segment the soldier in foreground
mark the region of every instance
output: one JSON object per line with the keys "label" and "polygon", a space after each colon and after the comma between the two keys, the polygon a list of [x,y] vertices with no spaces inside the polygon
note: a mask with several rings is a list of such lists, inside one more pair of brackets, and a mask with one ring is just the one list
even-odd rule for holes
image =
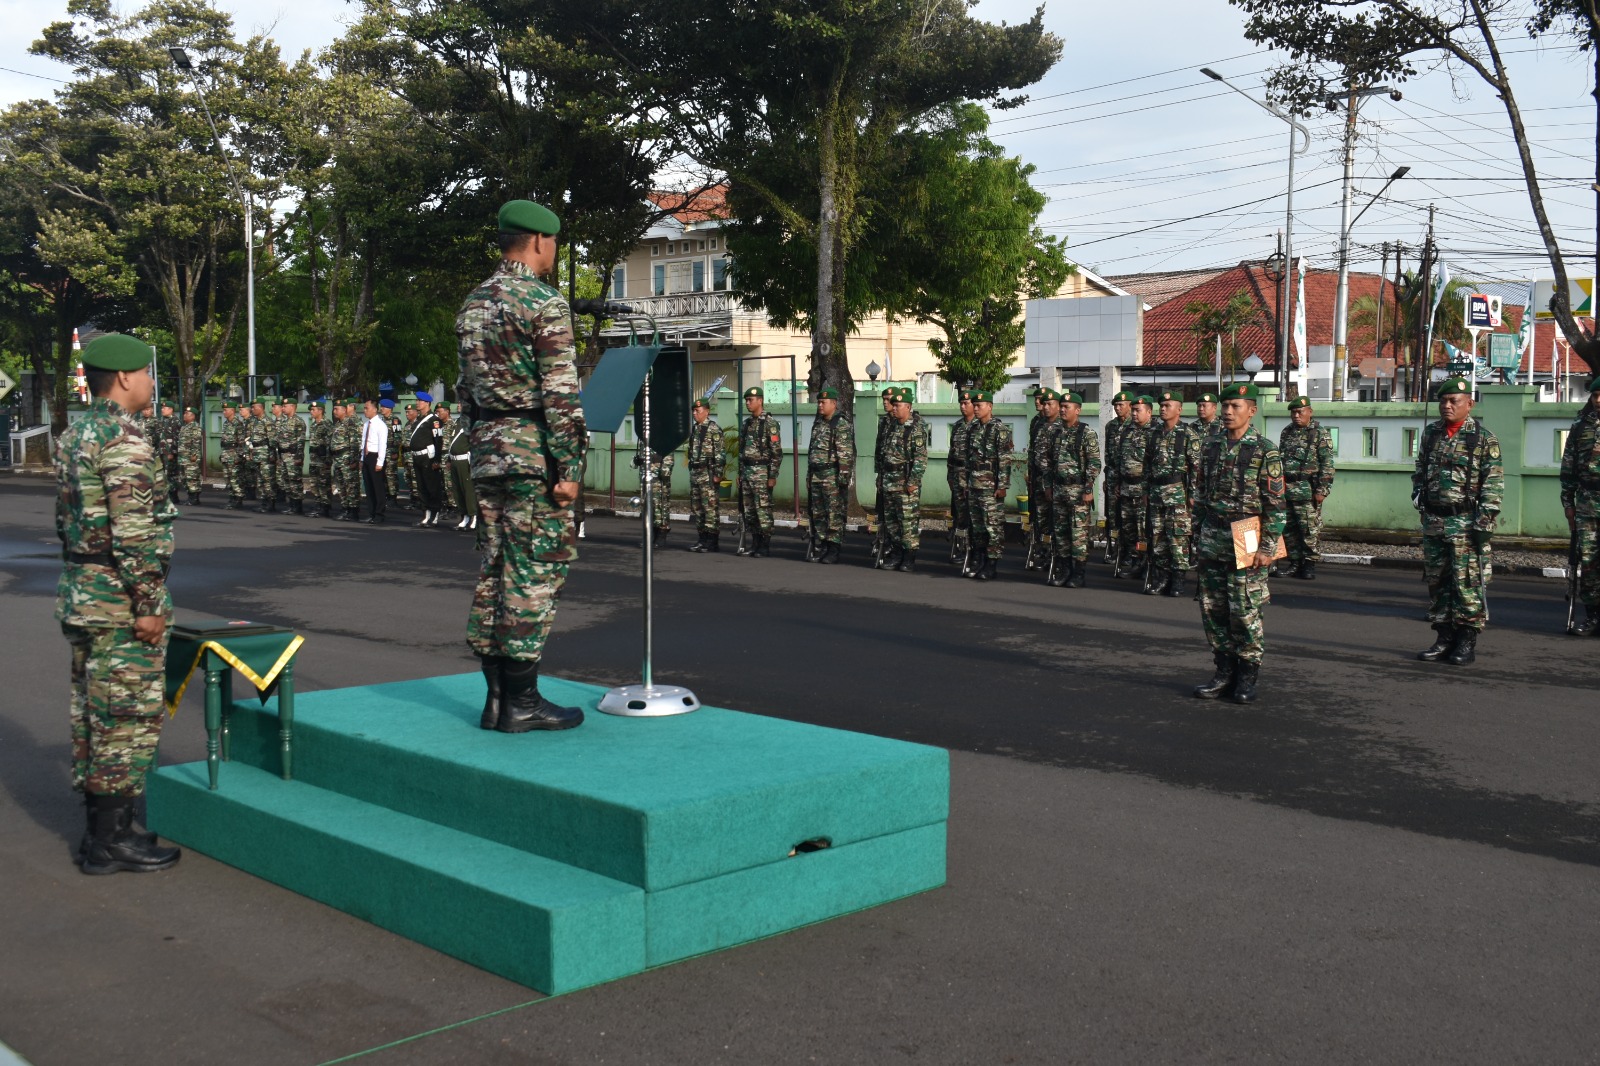
{"label": "soldier in foreground", "polygon": [[1107,422],[1104,432],[1105,492],[1104,507],[1106,538],[1105,562],[1116,568],[1122,549],[1119,540],[1118,504],[1119,480],[1117,469],[1121,438],[1126,429],[1132,425],[1132,411],[1133,393],[1123,390],[1114,394],[1112,401],[1113,418]]}
{"label": "soldier in foreground", "polygon": [[334,431],[334,423],[327,420],[322,402],[316,400],[310,407],[311,423],[307,430],[307,437],[309,457],[308,471],[311,484],[311,495],[314,509],[305,513],[310,517],[328,517],[332,511],[332,488],[333,484],[331,439]]}
{"label": "soldier in foreground", "polygon": [[572,508],[579,495],[588,438],[579,393],[570,309],[560,293],[541,279],[554,268],[560,222],[549,209],[527,200],[512,200],[498,211],[498,240],[502,258],[494,274],[469,295],[457,318],[460,376],[456,387],[464,417],[471,417],[472,478],[480,506],[482,563],[467,626],[467,642],[480,660],[488,691],[479,726],[508,733],[577,727],[584,720],[581,709],[559,706],[542,697],[537,680],[558,597],[577,553]]}
{"label": "soldier in foreground", "polygon": [[1595,634],[1600,620],[1600,373],[1588,382],[1588,404],[1571,426],[1563,452],[1560,471],[1561,501],[1571,532],[1574,561],[1582,567],[1582,580],[1576,592],[1584,607],[1584,618],[1575,620],[1569,632],[1578,636]]}
{"label": "soldier in foreground", "polygon": [[1052,562],[1047,580],[1054,587],[1085,588],[1087,559],[1092,523],[1095,482],[1102,468],[1098,434],[1081,420],[1082,396],[1074,391],[1060,395],[1061,419],[1046,459],[1046,474],[1052,499]]}
{"label": "soldier in foreground", "polygon": [[883,442],[880,513],[887,541],[893,554],[883,566],[903,572],[913,572],[920,541],[922,481],[927,467],[928,440],[921,420],[914,416],[911,388],[893,389],[892,416],[894,420]]}
{"label": "soldier in foreground", "polygon": [[751,536],[750,546],[739,553],[756,558],[768,555],[773,524],[771,497],[783,457],[779,426],[776,419],[764,412],[764,398],[760,387],[753,386],[745,390],[744,401],[748,413],[740,427],[739,473],[742,517]]}
{"label": "soldier in foreground", "polygon": [[1026,483],[1028,496],[1029,526],[1028,548],[1023,569],[1049,569],[1050,543],[1054,524],[1052,487],[1046,469],[1053,438],[1058,431],[1060,414],[1059,393],[1048,387],[1041,386],[1034,391],[1034,400],[1037,412],[1029,426],[1029,441],[1026,459]]}
{"label": "soldier in foreground", "polygon": [[1435,643],[1417,655],[1422,661],[1446,660],[1455,666],[1474,662],[1477,638],[1489,621],[1486,592],[1491,573],[1491,542],[1503,495],[1503,470],[1498,439],[1470,414],[1473,404],[1471,383],[1465,378],[1451,378],[1439,386],[1438,401],[1441,418],[1424,429],[1412,478],[1413,500],[1421,518],[1424,573],[1430,596],[1428,617],[1436,633]]}
{"label": "soldier in foreground", "polygon": [[357,400],[353,397],[348,397],[334,407],[336,424],[330,440],[332,471],[340,506],[335,518],[347,521],[359,521],[362,475],[362,457],[360,448],[362,424],[357,414]]}
{"label": "soldier in foreground", "polygon": [[[855,444],[853,423],[839,411],[838,390],[826,386],[818,393],[817,414],[812,426],[807,459],[808,506],[812,537],[816,548],[816,563],[833,564],[838,562],[845,526],[849,487],[855,464]],[[893,423],[880,445],[880,464],[885,463],[888,436],[895,431]],[[889,477],[885,471],[880,481]]]}
{"label": "soldier in foreground", "polygon": [[695,400],[692,407],[693,424],[690,429],[686,460],[690,483],[689,502],[691,521],[697,531],[697,541],[686,550],[702,553],[719,551],[720,503],[719,489],[725,466],[725,447],[721,427],[710,416],[710,402],[703,396]]}
{"label": "soldier in foreground", "polygon": [[203,475],[204,443],[203,429],[193,408],[186,408],[183,415],[183,421],[179,431],[177,447],[178,462],[184,490],[189,504],[193,506],[199,506]]}
{"label": "soldier in foreground", "polygon": [[1323,523],[1321,506],[1331,491],[1335,475],[1334,451],[1330,432],[1314,419],[1310,398],[1302,395],[1288,403],[1292,422],[1280,435],[1279,449],[1284,464],[1287,512],[1285,539],[1288,573],[1303,580],[1315,579],[1315,565],[1320,559],[1319,544]]}
{"label": "soldier in foreground", "polygon": [[237,510],[242,508],[243,496],[239,470],[240,436],[243,422],[237,417],[237,408],[233,401],[224,401],[222,408],[223,420],[219,435],[220,462],[228,499],[225,509]]}
{"label": "soldier in foreground", "polygon": [[1146,465],[1149,547],[1148,576],[1144,592],[1178,598],[1185,594],[1185,582],[1191,554],[1193,493],[1200,479],[1201,437],[1181,421],[1182,397],[1178,392],[1164,391],[1158,395],[1161,423],[1151,434]]}
{"label": "soldier in foreground", "polygon": [[267,513],[267,505],[272,496],[272,489],[268,456],[270,449],[270,435],[265,413],[265,400],[259,397],[253,402],[251,417],[246,420],[241,432],[242,457],[241,468],[248,486],[254,493],[260,505],[257,509],[258,513]]}
{"label": "soldier in foreground", "polygon": [[1205,392],[1198,397],[1196,405],[1198,417],[1188,425],[1195,431],[1203,443],[1213,436],[1219,436],[1225,433],[1218,415],[1219,403],[1216,393]]}
{"label": "soldier in foreground", "polygon": [[163,684],[171,600],[165,582],[172,554],[174,509],[169,502],[161,460],[127,414],[144,406],[153,391],[149,346],[123,334],[104,334],[83,349],[82,360],[92,400],[84,416],[62,432],[54,457],[58,491],[55,520],[65,562],[58,586],[55,615],[71,648],[71,735],[72,787],[85,796],[88,827],[77,858],[83,873],[147,872],[169,868],[181,858],[179,849],[161,845],[135,821],[135,809],[154,761],[163,721]]}
{"label": "soldier in foreground", "polygon": [[1153,397],[1140,393],[1130,404],[1131,419],[1118,433],[1115,452],[1107,453],[1108,478],[1114,473],[1117,487],[1116,517],[1115,521],[1117,552],[1113,577],[1121,578],[1142,572],[1144,557],[1140,550],[1141,543],[1148,552],[1147,517],[1147,489],[1145,481],[1145,465],[1152,433]]}
{"label": "soldier in foreground", "polygon": [[[1202,620],[1216,667],[1213,678],[1192,691],[1197,698],[1212,699],[1227,695],[1236,703],[1253,703],[1264,650],[1264,607],[1269,601],[1267,573],[1276,554],[1284,523],[1284,485],[1281,459],[1269,440],[1251,425],[1259,404],[1259,389],[1252,383],[1232,383],[1222,392],[1223,435],[1211,438],[1203,448],[1197,506],[1201,524],[1197,539]],[[1260,523],[1255,552],[1239,567],[1232,524],[1252,517]]]}
{"label": "soldier in foreground", "polygon": [[966,576],[985,581],[996,579],[998,562],[1003,552],[1005,531],[1004,502],[1009,488],[1014,447],[1012,430],[1007,422],[993,417],[993,393],[976,389],[972,394],[976,422],[969,431],[966,462],[968,507],[973,566]]}
{"label": "soldier in foreground", "polygon": [[307,437],[307,427],[297,414],[297,401],[291,396],[283,400],[279,427],[275,442],[278,457],[279,491],[285,511],[303,515],[304,478],[303,466]]}
{"label": "soldier in foreground", "polygon": [[159,451],[164,463],[164,472],[168,487],[171,502],[178,503],[183,485],[183,478],[179,453],[179,442],[183,422],[175,413],[174,405],[168,399],[161,402],[161,416],[159,420]]}
{"label": "soldier in foreground", "polygon": [[946,464],[947,485],[950,496],[949,532],[952,543],[952,562],[954,557],[956,535],[969,529],[965,470],[967,443],[971,428],[976,423],[970,389],[958,389],[959,418],[951,427]]}

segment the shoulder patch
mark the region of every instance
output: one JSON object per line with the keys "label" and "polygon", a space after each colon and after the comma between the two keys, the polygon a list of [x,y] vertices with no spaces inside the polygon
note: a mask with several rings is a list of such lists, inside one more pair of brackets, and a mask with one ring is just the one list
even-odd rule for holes
{"label": "shoulder patch", "polygon": [[1275,453],[1270,453],[1267,457],[1263,467],[1268,477],[1272,479],[1281,480],[1283,476],[1283,470],[1281,458]]}
{"label": "shoulder patch", "polygon": [[1501,451],[1500,446],[1497,440],[1491,440],[1488,444],[1487,450],[1490,458],[1497,460],[1501,458]]}

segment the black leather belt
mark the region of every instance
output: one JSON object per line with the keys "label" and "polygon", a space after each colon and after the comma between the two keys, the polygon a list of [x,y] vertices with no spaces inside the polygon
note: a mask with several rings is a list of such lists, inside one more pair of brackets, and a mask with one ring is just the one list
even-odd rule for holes
{"label": "black leather belt", "polygon": [[1181,483],[1184,480],[1183,475],[1165,475],[1167,476],[1153,477],[1148,480],[1148,484],[1155,486],[1167,486]]}
{"label": "black leather belt", "polygon": [[506,409],[487,407],[477,407],[477,418],[481,420],[494,420],[506,418],[516,418],[540,420],[545,419],[545,411],[541,408],[515,409]]}
{"label": "black leather belt", "polygon": [[1438,517],[1450,517],[1473,513],[1476,509],[1476,504],[1465,502],[1451,505],[1439,505],[1428,503],[1424,504],[1424,509],[1427,514]]}
{"label": "black leather belt", "polygon": [[1600,491],[1600,479],[1592,478],[1580,478],[1577,482],[1577,488],[1588,491]]}
{"label": "black leather belt", "polygon": [[104,553],[96,554],[76,552],[66,552],[65,559],[73,563],[88,565],[100,565],[110,567],[115,567],[116,563],[111,553]]}
{"label": "black leather belt", "polygon": [[1305,482],[1313,480],[1312,475],[1291,475],[1285,474],[1285,481],[1291,483],[1296,483]]}

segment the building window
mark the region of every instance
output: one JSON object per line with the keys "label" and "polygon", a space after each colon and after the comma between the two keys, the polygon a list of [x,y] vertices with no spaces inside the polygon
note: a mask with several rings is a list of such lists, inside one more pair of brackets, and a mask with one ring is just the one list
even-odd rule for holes
{"label": "building window", "polygon": [[728,260],[724,257],[712,260],[712,291],[725,291],[728,287]]}
{"label": "building window", "polygon": [[666,253],[669,255],[675,254],[676,246],[674,242],[668,242],[666,246]]}
{"label": "building window", "polygon": [[1330,442],[1333,453],[1337,456],[1339,452],[1339,437],[1340,431],[1338,426],[1327,427],[1330,437]]}
{"label": "building window", "polygon": [[611,292],[612,297],[620,299],[625,297],[625,268],[622,266],[618,266],[613,269],[612,275]]}
{"label": "building window", "polygon": [[698,242],[698,251],[706,251],[706,242],[702,240]]}
{"label": "building window", "polygon": [[681,260],[667,264],[668,274],[667,292],[674,294],[690,291],[690,286],[692,278],[690,261]]}
{"label": "building window", "polygon": [[692,262],[692,291],[697,293],[705,291],[705,264],[703,260],[697,259]]}
{"label": "building window", "polygon": [[714,237],[709,240],[709,248],[714,251],[717,250],[718,244],[718,239]]}
{"label": "building window", "polygon": [[1409,459],[1415,459],[1417,455],[1418,437],[1419,431],[1414,428],[1403,429],[1403,457]]}
{"label": "building window", "polygon": [[660,247],[658,243],[653,243],[650,247],[650,253],[652,257],[659,256],[660,254]]}
{"label": "building window", "polygon": [[659,296],[664,295],[666,290],[666,265],[658,264],[652,267],[652,295]]}
{"label": "building window", "polygon": [[1569,429],[1559,429],[1555,431],[1554,452],[1555,460],[1559,463],[1564,454],[1569,433]]}
{"label": "building window", "polygon": [[1376,457],[1378,453],[1378,427],[1363,427],[1362,432],[1362,456],[1366,458]]}

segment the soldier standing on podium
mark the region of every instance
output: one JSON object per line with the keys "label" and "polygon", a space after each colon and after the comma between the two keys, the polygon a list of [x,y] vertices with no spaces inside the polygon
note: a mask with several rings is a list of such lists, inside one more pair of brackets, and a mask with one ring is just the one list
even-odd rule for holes
{"label": "soldier standing on podium", "polygon": [[498,211],[498,240],[502,258],[494,274],[469,295],[456,319],[460,372],[456,388],[464,417],[472,420],[471,471],[479,505],[482,564],[467,625],[467,642],[480,659],[488,690],[480,727],[508,733],[577,727],[584,719],[580,709],[555,705],[539,694],[538,673],[559,595],[577,553],[573,507],[579,496],[587,439],[576,368],[571,312],[561,294],[541,279],[555,266],[560,220],[547,208],[527,200],[512,200]]}

